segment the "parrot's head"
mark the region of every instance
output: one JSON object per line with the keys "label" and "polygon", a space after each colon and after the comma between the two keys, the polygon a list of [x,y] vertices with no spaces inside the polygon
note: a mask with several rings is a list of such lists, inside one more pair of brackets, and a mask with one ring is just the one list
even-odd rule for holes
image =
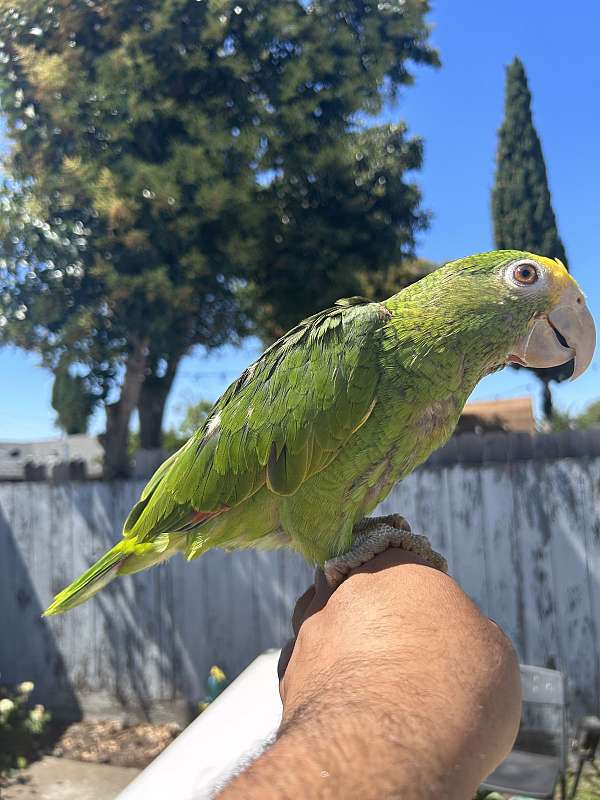
{"label": "parrot's head", "polygon": [[438,318],[446,320],[446,334],[452,329],[464,344],[464,353],[480,354],[486,361],[484,373],[510,363],[539,368],[555,367],[574,360],[573,380],[585,371],[591,362],[595,347],[595,326],[584,296],[577,283],[560,261],[522,251],[503,250],[480,254],[448,263],[419,282],[429,298],[436,305]]}

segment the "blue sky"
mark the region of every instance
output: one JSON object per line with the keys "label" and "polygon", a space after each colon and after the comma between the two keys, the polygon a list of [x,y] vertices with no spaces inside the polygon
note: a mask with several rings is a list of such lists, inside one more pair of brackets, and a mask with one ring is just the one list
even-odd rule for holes
{"label": "blue sky", "polygon": [[[434,1],[430,20],[434,27],[432,41],[439,48],[444,65],[438,70],[418,69],[415,86],[405,90],[396,106],[385,110],[384,119],[406,119],[412,132],[425,138],[425,168],[416,176],[424,194],[424,205],[434,213],[431,229],[420,237],[419,254],[438,262],[493,248],[490,205],[497,131],[503,112],[504,68],[516,54],[524,61],[533,95],[534,119],[544,147],[554,205],[573,273],[586,293],[595,319],[600,321],[600,69],[597,59],[597,33],[600,28],[600,6],[590,0],[568,6],[546,0],[490,0],[478,3],[471,0]],[[0,407],[0,439],[35,439],[56,435],[50,403],[51,376],[36,365],[36,359],[11,348],[0,350],[0,373],[3,377]],[[207,358],[201,351],[184,359],[168,405],[168,422],[179,420],[186,405],[202,397],[214,400],[259,350],[251,341],[239,351],[227,347]],[[539,383],[528,374],[507,369],[484,380],[475,391],[475,399],[491,399],[539,392]],[[555,399],[561,407],[576,410],[600,396],[600,358],[597,354],[591,369],[575,383],[555,387]],[[93,421],[94,431],[103,428],[100,414]]]}

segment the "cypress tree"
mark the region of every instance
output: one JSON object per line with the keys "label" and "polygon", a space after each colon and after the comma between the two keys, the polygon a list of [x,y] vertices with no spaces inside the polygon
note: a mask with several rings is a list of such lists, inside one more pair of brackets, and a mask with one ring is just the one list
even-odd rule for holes
{"label": "cypress tree", "polygon": [[[566,252],[558,231],[555,214],[552,206],[545,163],[540,140],[533,122],[531,108],[531,97],[524,66],[516,57],[507,69],[505,115],[499,134],[495,183],[492,194],[492,207],[495,241],[498,249],[520,249],[559,258],[568,269]],[[533,370],[544,386],[543,395],[543,405],[545,416],[549,419],[552,415],[552,400],[549,382],[553,380],[559,382],[569,377],[572,371],[572,365],[568,364],[557,368]]]}

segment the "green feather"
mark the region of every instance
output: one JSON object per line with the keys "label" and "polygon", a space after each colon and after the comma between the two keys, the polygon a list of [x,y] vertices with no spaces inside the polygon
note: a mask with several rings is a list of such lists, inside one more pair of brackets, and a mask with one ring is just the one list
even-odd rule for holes
{"label": "green feather", "polygon": [[409,473],[449,437],[469,394],[482,376],[504,364],[511,339],[525,334],[534,315],[545,314],[553,301],[551,280],[547,290],[521,294],[504,279],[506,267],[517,258],[538,258],[519,251],[497,251],[451,262],[381,304],[356,297],[339,300],[333,308],[309,316],[266,350],[221,396],[204,425],[183,448],[157,470],[129,515],[123,530],[125,538],[56,598],[47,613],[58,613],[82,602],[117,575],[144,569],[180,551],[193,559],[212,547],[278,546],[286,541],[317,564],[350,548],[353,525],[381,501],[397,481]]}

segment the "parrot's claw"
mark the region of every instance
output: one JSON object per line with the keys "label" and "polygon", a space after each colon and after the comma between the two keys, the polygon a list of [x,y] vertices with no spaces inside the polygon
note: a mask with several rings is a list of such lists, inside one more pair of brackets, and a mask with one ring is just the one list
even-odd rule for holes
{"label": "parrot's claw", "polygon": [[447,561],[444,557],[432,549],[427,537],[412,533],[409,525],[403,517],[397,514],[387,516],[362,519],[354,528],[355,536],[351,550],[344,555],[326,560],[323,569],[328,585],[334,589],[345,580],[350,571],[369,561],[378,554],[391,547],[396,547],[416,554],[433,567],[445,573],[448,571]]}

